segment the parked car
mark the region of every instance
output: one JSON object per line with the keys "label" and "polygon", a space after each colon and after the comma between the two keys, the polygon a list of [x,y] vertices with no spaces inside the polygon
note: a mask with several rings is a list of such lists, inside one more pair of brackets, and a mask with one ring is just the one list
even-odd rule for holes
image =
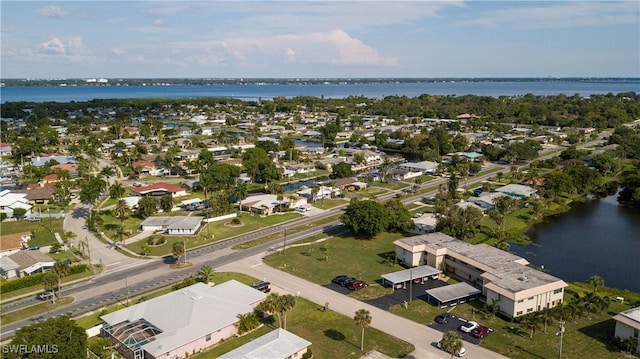
{"label": "parked car", "polygon": [[441,314],[436,317],[436,322],[442,324],[448,323],[448,321],[454,317],[453,315],[447,312]]}
{"label": "parked car", "polygon": [[366,282],[365,282],[361,280],[355,280],[349,282],[346,287],[351,290],[357,290],[363,288],[367,286]]}
{"label": "parked car", "polygon": [[254,283],[252,284],[252,288],[256,289],[265,293],[269,293],[271,291],[270,282],[262,281],[263,282]]}
{"label": "parked car", "polygon": [[32,245],[28,247],[27,246],[26,250],[39,250],[40,248],[40,247],[36,245]]}
{"label": "parked car", "polygon": [[350,277],[347,276],[345,275],[338,275],[332,279],[332,283],[339,284],[340,284],[340,282]]}
{"label": "parked car", "polygon": [[34,222],[41,221],[41,216],[37,215],[33,215],[29,217],[26,219],[30,222]]}
{"label": "parked car", "polygon": [[[460,347],[462,348],[457,352],[453,354],[457,356],[457,357],[461,357],[465,356],[466,352],[466,349],[464,347]],[[440,349],[442,349],[442,345],[440,341],[437,343],[437,347]]]}
{"label": "parked car", "polygon": [[420,218],[422,215],[422,213],[418,213],[414,214],[413,218]]}
{"label": "parked car", "polygon": [[489,332],[490,330],[489,328],[485,326],[480,325],[474,329],[471,333],[475,338],[483,339]]}
{"label": "parked car", "polygon": [[466,333],[470,333],[471,332],[479,326],[480,325],[476,322],[472,321],[468,321],[468,322],[462,324],[458,329]]}
{"label": "parked car", "polygon": [[38,299],[43,300],[49,300],[52,296],[53,298],[54,293],[52,292],[45,292],[38,295]]}
{"label": "parked car", "polygon": [[305,212],[310,210],[310,207],[306,205],[302,205],[296,208],[296,210],[300,212]]}
{"label": "parked car", "polygon": [[344,277],[346,278],[341,278],[338,282],[338,284],[342,286],[347,287],[350,282],[357,280],[356,278],[352,277]]}

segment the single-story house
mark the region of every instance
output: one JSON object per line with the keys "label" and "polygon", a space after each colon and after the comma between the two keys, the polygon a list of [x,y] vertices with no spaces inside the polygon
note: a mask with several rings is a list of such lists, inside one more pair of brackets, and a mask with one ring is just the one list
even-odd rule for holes
{"label": "single-story house", "polygon": [[308,348],[312,343],[296,335],[281,328],[278,328],[239,347],[219,357],[219,359],[293,359],[300,358],[307,352]]}
{"label": "single-story house", "polygon": [[351,191],[355,191],[367,188],[367,184],[363,182],[361,182],[355,178],[338,178],[340,179],[335,179],[333,182],[335,187],[340,189],[343,190]]}
{"label": "single-story house", "polygon": [[156,183],[148,186],[134,187],[130,190],[136,195],[141,196],[163,196],[169,194],[174,198],[187,195],[187,192],[185,188],[179,186],[166,183]]}
{"label": "single-story house", "polygon": [[55,187],[37,187],[39,188],[34,188],[26,190],[26,197],[30,204],[43,204],[50,200],[54,198],[55,192]]}
{"label": "single-story house", "polygon": [[437,169],[439,164],[435,162],[427,161],[423,161],[419,162],[407,162],[400,164],[397,166],[399,169],[403,169],[408,170],[414,172],[420,172],[423,174],[431,174],[435,173]]}
{"label": "single-story house", "polygon": [[636,353],[640,353],[640,337],[638,334],[640,331],[640,307],[636,307],[631,309],[624,311],[614,316],[613,318],[616,322],[615,331],[615,337],[624,340],[628,338],[633,338],[636,342]]}
{"label": "single-story house", "polygon": [[484,192],[478,197],[473,196],[468,198],[466,202],[474,204],[480,207],[483,211],[487,210],[496,209],[495,203],[495,199],[499,197],[507,196],[507,194],[496,192]]}
{"label": "single-story house", "polygon": [[23,192],[14,192],[10,190],[2,190],[0,193],[0,213],[5,213],[8,219],[9,218],[13,217],[13,210],[17,208],[23,208],[27,211],[25,215],[30,215],[32,206],[28,203],[27,194]]}
{"label": "single-story house", "polygon": [[295,173],[296,174],[302,174],[309,173],[315,171],[315,164],[311,163],[288,163],[283,166],[285,170],[291,171]]}
{"label": "single-story house", "polygon": [[8,279],[17,278],[19,274],[18,270],[20,266],[17,263],[7,256],[2,256],[0,259],[0,274],[3,278]]}
{"label": "single-story house", "polygon": [[28,247],[28,243],[32,237],[32,233],[28,231],[27,231],[17,233],[7,234],[0,236],[0,257],[8,256]]}
{"label": "single-story house", "polygon": [[101,331],[103,336],[109,339],[119,353],[126,358],[143,358],[147,359],[162,358],[172,358],[181,359],[204,350],[236,335],[237,331],[235,324],[238,320],[238,315],[253,312],[259,303],[266,298],[266,294],[234,280],[231,280],[215,286],[200,283],[139,303],[100,317],[105,323]]}
{"label": "single-story house", "polygon": [[152,216],[146,218],[141,224],[141,229],[144,231],[156,231],[165,233],[171,235],[195,235],[200,228],[204,217],[198,216],[172,216],[168,217],[158,216]]}
{"label": "single-story house", "polygon": [[519,198],[521,199],[528,198],[535,195],[538,190],[528,186],[517,184],[509,184],[499,188],[494,191],[496,192],[503,193],[510,196]]}
{"label": "single-story house", "polygon": [[[340,196],[343,192],[339,188],[335,187],[323,186],[319,186],[317,194],[315,196],[315,200],[319,199],[328,198],[332,198]],[[313,188],[304,188],[297,191],[296,192],[297,195],[304,197],[309,201],[314,201],[312,193]]]}
{"label": "single-story house", "polygon": [[50,170],[54,170],[59,169],[57,170],[67,171],[71,177],[76,177],[78,174],[78,165],[74,163],[68,163],[64,164],[58,164],[51,166],[50,165]]}
{"label": "single-story house", "polygon": [[46,271],[53,268],[54,263],[53,259],[38,250],[22,250],[8,256],[7,257],[20,266],[16,269],[17,273],[17,276],[23,276]]}
{"label": "single-story house", "polygon": [[567,284],[558,278],[528,266],[529,262],[525,259],[510,253],[485,244],[473,245],[442,233],[437,232],[428,234],[402,238],[394,242],[396,249],[396,257],[410,266],[427,265],[436,268],[442,268],[445,274],[456,277],[481,290],[482,294],[489,303],[495,302],[501,312],[511,317],[518,317],[536,311],[557,306],[562,303],[564,291]]}
{"label": "single-story house", "polygon": [[425,213],[417,218],[413,218],[414,226],[408,230],[408,232],[418,234],[422,234],[429,233],[433,232],[436,226],[437,222],[437,218],[435,214],[431,213]]}
{"label": "single-story house", "polygon": [[242,203],[243,210],[251,211],[260,215],[268,215],[275,212],[277,207],[288,208],[295,208],[299,206],[307,204],[307,198],[295,196],[284,196],[282,201],[277,201],[277,195],[269,194],[265,194],[261,195],[257,195],[248,197],[243,200]]}
{"label": "single-story house", "polygon": [[8,143],[0,142],[0,157],[6,156],[10,156],[12,153],[12,147],[11,143]]}
{"label": "single-story house", "polygon": [[399,168],[395,168],[391,170],[391,174],[392,174],[394,180],[398,181],[407,180],[409,179],[418,177],[422,175],[423,173],[419,171],[412,170]]}

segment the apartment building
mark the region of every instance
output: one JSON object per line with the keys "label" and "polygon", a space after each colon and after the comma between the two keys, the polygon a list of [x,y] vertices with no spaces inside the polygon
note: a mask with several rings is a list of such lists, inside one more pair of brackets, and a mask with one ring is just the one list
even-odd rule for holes
{"label": "apartment building", "polygon": [[487,303],[497,305],[500,311],[511,317],[516,317],[540,310],[557,306],[562,300],[566,283],[560,279],[536,269],[528,266],[529,262],[525,259],[485,244],[472,245],[442,233],[432,233],[423,235],[402,238],[394,242],[396,246],[396,257],[410,266],[428,265],[442,270],[446,274],[459,278],[481,290]]}

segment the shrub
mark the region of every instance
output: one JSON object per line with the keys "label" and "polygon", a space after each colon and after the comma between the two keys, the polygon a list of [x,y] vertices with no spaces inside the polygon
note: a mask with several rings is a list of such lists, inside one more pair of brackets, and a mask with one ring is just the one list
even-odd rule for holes
{"label": "shrub", "polygon": [[0,221],[1,221],[7,218],[7,213],[3,212],[1,213],[0,214]]}
{"label": "shrub", "polygon": [[306,352],[303,354],[302,359],[309,359],[313,357],[312,351],[309,347]]}
{"label": "shrub", "polygon": [[238,218],[236,217],[232,219],[231,222],[234,225],[238,225],[242,224],[242,221]]}

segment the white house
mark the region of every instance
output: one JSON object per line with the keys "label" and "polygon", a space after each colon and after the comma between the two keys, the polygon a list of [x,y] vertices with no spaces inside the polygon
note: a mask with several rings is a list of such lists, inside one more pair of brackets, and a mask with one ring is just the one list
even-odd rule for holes
{"label": "white house", "polygon": [[231,280],[212,287],[206,284],[200,283],[139,303],[100,317],[105,323],[101,331],[103,336],[109,339],[116,349],[126,358],[143,358],[147,359],[162,358],[182,359],[215,345],[237,334],[236,322],[239,314],[252,313],[259,303],[265,299],[266,294],[234,280]]}
{"label": "white house", "polygon": [[503,193],[510,196],[515,197],[522,199],[531,197],[537,193],[537,190],[531,187],[523,185],[517,184],[509,184],[498,188],[494,191],[498,192]]}
{"label": "white house", "polygon": [[25,216],[31,214],[31,210],[32,206],[28,203],[27,194],[18,192],[13,192],[10,190],[4,190],[0,192],[0,213],[5,213],[8,219],[9,218],[13,217],[13,213],[14,209],[18,208],[22,208],[26,211]]}
{"label": "white house", "polygon": [[193,235],[197,233],[201,226],[204,217],[196,216],[173,216],[167,217],[157,216],[153,216],[145,219],[141,224],[141,229],[144,231],[156,231],[163,232],[170,235]]}
{"label": "white house", "polygon": [[629,338],[635,339],[637,343],[636,348],[636,353],[640,353],[640,307],[637,307],[624,311],[614,316],[613,318],[616,322],[615,332],[614,336],[622,340]]}
{"label": "white house", "polygon": [[420,172],[423,174],[431,174],[435,173],[437,169],[439,164],[435,162],[427,161],[423,161],[419,162],[406,162],[398,165],[397,168],[408,170],[414,172]]}
{"label": "white house", "polygon": [[311,344],[312,343],[296,335],[281,328],[278,328],[239,347],[219,357],[219,359],[294,359],[301,358]]}

